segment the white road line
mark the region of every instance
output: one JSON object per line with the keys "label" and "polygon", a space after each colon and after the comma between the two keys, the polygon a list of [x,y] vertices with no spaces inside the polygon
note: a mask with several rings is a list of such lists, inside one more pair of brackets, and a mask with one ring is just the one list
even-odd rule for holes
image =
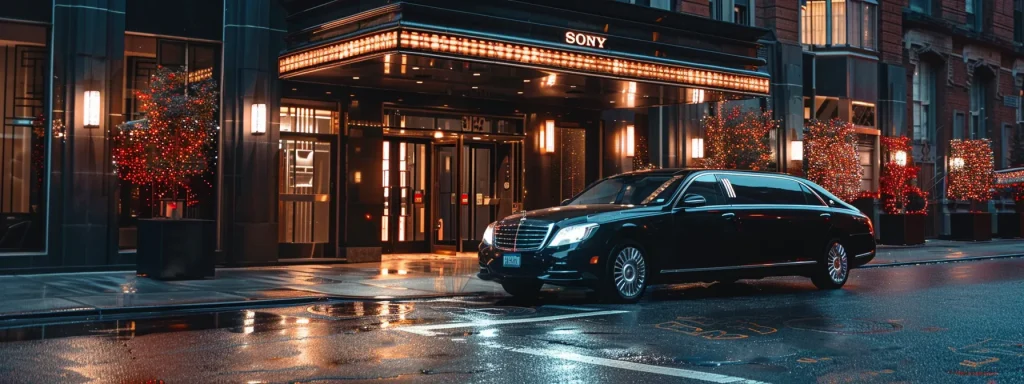
{"label": "white road line", "polygon": [[433,336],[437,334],[433,330],[460,328],[471,328],[495,326],[500,325],[542,322],[569,319],[620,314],[629,312],[621,310],[610,310],[608,311],[600,311],[551,316],[526,318],[503,320],[480,320],[471,322],[439,324],[419,326],[397,327],[394,329],[426,336]]}
{"label": "white road line", "polygon": [[742,384],[769,384],[743,378],[711,373],[668,367],[664,367],[583,355],[562,351],[542,349],[506,347],[493,343],[484,343],[480,345],[513,352],[527,354],[542,357],[554,358],[582,363],[641,372],[684,378],[715,383]]}
{"label": "white road line", "polygon": [[543,308],[561,309],[565,310],[580,311],[595,311],[600,310],[596,308],[582,307],[567,306],[559,305],[544,305]]}

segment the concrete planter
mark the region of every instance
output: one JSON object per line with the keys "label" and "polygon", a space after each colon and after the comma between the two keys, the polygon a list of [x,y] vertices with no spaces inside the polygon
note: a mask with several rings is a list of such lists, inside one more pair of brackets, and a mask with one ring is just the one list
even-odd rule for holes
{"label": "concrete planter", "polygon": [[879,222],[878,228],[880,235],[879,243],[887,245],[917,245],[925,243],[925,231],[926,215],[914,214],[881,214]]}
{"label": "concrete planter", "polygon": [[997,236],[1000,238],[1024,238],[1024,213],[1020,212],[1015,212],[1011,213],[999,213],[997,217]]}
{"label": "concrete planter", "polygon": [[177,219],[139,219],[138,224],[137,273],[141,276],[162,280],[185,279],[201,279],[215,276],[215,265],[216,231],[215,222],[211,220]]}
{"label": "concrete planter", "polygon": [[992,238],[992,218],[991,213],[985,212],[959,212],[950,214],[950,234],[952,240],[967,241],[990,241]]}

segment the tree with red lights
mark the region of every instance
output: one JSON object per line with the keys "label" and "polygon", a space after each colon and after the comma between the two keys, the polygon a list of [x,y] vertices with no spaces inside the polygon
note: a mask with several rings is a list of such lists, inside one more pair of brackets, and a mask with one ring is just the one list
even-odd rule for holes
{"label": "tree with red lights", "polygon": [[734,107],[726,116],[722,116],[721,112],[715,115],[705,117],[701,123],[706,133],[705,146],[705,157],[702,164],[705,168],[714,169],[767,170],[772,169],[772,161],[770,133],[778,127],[778,122],[774,120],[771,111],[759,113],[752,110],[745,113],[738,107]]}
{"label": "tree with red lights", "polygon": [[863,174],[856,148],[856,135],[852,124],[836,119],[828,121],[813,121],[806,129],[804,145],[805,165],[807,172],[807,179],[818,184],[845,201],[851,201],[859,195]]}
{"label": "tree with red lights", "polygon": [[947,195],[951,200],[966,200],[979,203],[989,201],[994,178],[993,154],[990,141],[986,138],[976,140],[951,140],[950,145],[950,158]]}
{"label": "tree with red lights", "polygon": [[888,155],[888,161],[883,165],[880,180],[880,197],[883,203],[883,210],[888,214],[925,214],[927,207],[927,195],[914,183],[920,168],[912,165],[910,139],[904,136],[895,138],[887,137],[881,137],[882,148]]}
{"label": "tree with red lights", "polygon": [[114,160],[117,172],[122,180],[139,185],[151,185],[157,195],[164,196],[169,194],[177,200],[180,192],[187,197],[191,192],[189,183],[193,177],[202,175],[208,171],[216,136],[217,84],[211,79],[190,82],[185,71],[161,67],[151,78],[149,90],[136,92],[145,119],[120,125],[115,138]]}

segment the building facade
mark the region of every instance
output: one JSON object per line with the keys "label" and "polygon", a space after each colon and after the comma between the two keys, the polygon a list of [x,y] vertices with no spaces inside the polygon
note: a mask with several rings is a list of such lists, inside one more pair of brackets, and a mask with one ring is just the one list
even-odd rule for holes
{"label": "building facade", "polygon": [[717,105],[767,106],[771,79],[758,52],[767,30],[707,18],[708,4],[689,2],[480,1],[424,0],[402,1],[247,0],[156,2],[137,0],[57,0],[51,3],[26,2],[0,9],[0,46],[3,50],[4,124],[0,269],[7,273],[130,267],[136,258],[137,222],[163,216],[170,201],[149,186],[119,181],[113,158],[116,136],[143,119],[136,91],[146,90],[154,73],[165,67],[216,80],[219,91],[218,138],[202,183],[194,183],[184,216],[216,221],[219,265],[263,265],[295,261],[378,260],[383,253],[473,251],[487,223],[513,212],[556,205],[600,177],[647,167],[678,167],[697,164],[691,144],[700,134],[699,121]]}

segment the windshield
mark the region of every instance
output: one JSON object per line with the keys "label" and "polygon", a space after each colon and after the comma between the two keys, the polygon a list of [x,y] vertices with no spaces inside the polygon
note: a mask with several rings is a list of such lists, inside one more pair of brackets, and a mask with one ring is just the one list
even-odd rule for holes
{"label": "windshield", "polygon": [[570,201],[568,205],[618,204],[629,205],[659,205],[664,204],[672,197],[684,176],[662,175],[630,175],[603,180],[595,184]]}

